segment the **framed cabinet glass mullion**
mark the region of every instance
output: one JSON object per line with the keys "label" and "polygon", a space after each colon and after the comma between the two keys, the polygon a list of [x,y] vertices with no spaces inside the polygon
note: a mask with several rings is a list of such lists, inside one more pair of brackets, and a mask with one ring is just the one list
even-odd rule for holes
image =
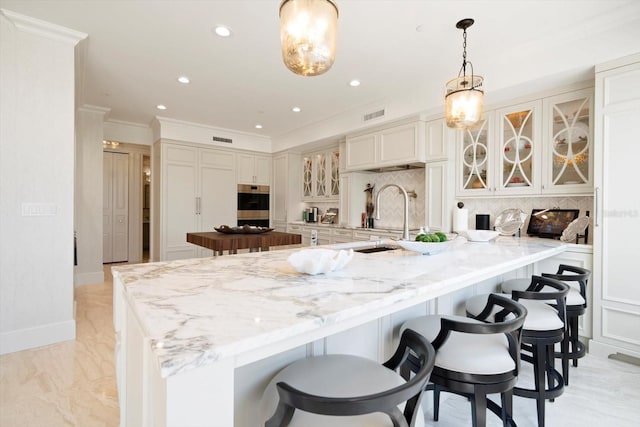
{"label": "framed cabinet glass mullion", "polygon": [[547,98],[544,100],[545,122],[545,138],[548,142],[545,147],[543,174],[545,180],[543,191],[550,193],[591,193],[593,188],[593,160],[591,154],[593,143],[592,125],[593,121],[593,89],[589,88]]}
{"label": "framed cabinet glass mullion", "polygon": [[330,182],[330,196],[334,197],[338,197],[340,193],[339,189],[340,189],[339,169],[340,159],[340,150],[335,150],[330,153],[331,157],[330,168],[330,174],[329,178]]}
{"label": "framed cabinet glass mullion", "polygon": [[497,192],[503,194],[526,194],[539,193],[541,188],[540,169],[539,164],[542,141],[541,116],[542,102],[537,101],[520,104],[497,110],[496,127],[497,132],[496,167]]}
{"label": "framed cabinet glass mullion", "polygon": [[458,149],[457,186],[457,197],[484,196],[491,195],[494,189],[492,173],[492,129],[491,131],[493,114],[492,112],[487,112],[479,122],[470,128],[462,130],[459,134]]}
{"label": "framed cabinet glass mullion", "polygon": [[327,158],[326,153],[319,153],[315,155],[315,197],[327,197]]}
{"label": "framed cabinet glass mullion", "polygon": [[313,161],[312,157],[308,156],[303,156],[303,167],[302,176],[303,180],[302,185],[302,197],[304,200],[308,200],[314,197],[313,188]]}

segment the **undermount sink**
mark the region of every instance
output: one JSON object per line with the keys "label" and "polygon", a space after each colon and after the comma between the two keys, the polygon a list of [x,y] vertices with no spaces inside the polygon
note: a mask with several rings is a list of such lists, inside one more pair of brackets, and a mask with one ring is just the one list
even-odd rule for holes
{"label": "undermount sink", "polygon": [[399,248],[394,247],[384,246],[377,246],[375,247],[369,247],[357,249],[354,249],[354,252],[367,253],[374,253],[379,252],[390,251],[398,249]]}

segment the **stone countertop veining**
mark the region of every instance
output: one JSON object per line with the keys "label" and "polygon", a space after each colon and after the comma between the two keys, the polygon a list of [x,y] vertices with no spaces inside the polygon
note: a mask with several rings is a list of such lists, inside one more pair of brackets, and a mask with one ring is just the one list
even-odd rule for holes
{"label": "stone countertop veining", "polygon": [[327,326],[335,327],[344,322],[365,317],[372,319],[388,313],[389,308],[413,305],[554,255],[565,251],[566,245],[556,241],[542,242],[506,237],[490,243],[468,243],[460,237],[444,252],[431,256],[424,256],[401,249],[370,254],[355,253],[352,261],[339,271],[313,276],[297,273],[287,261],[287,257],[298,249],[252,253],[213,258],[192,259],[113,267],[114,282],[121,285],[126,299],[134,312],[157,360],[161,376],[166,377],[212,363],[223,358],[234,357],[301,334],[308,334]]}

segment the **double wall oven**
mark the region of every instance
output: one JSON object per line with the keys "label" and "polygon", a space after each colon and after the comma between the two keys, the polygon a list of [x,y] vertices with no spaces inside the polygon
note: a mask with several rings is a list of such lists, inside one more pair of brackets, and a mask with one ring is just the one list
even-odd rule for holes
{"label": "double wall oven", "polygon": [[237,226],[252,225],[264,227],[269,227],[269,186],[259,185],[239,184],[237,196]]}

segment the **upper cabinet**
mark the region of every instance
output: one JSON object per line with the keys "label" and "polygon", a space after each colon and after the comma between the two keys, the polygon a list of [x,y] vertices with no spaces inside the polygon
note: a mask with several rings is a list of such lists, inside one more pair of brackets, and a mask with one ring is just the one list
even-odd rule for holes
{"label": "upper cabinet", "polygon": [[397,126],[358,136],[347,138],[345,147],[346,155],[346,171],[357,171],[415,163],[425,163],[424,136],[424,122],[418,121]]}
{"label": "upper cabinet", "polygon": [[588,89],[551,97],[544,100],[545,121],[545,147],[543,167],[543,175],[545,179],[543,190],[550,193],[571,193],[580,192],[591,193],[593,186],[593,159],[591,154],[593,147],[592,131],[593,115],[593,89]]}
{"label": "upper cabinet", "polygon": [[456,193],[457,197],[466,196],[491,195],[494,187],[493,170],[493,161],[490,155],[494,151],[491,142],[493,139],[493,112],[487,112],[476,125],[460,132],[459,137],[456,173]]}
{"label": "upper cabinet", "polygon": [[337,147],[333,149],[318,152],[308,153],[302,156],[302,196],[304,201],[319,201],[338,200],[340,191],[339,178],[340,153]]}
{"label": "upper cabinet", "polygon": [[237,184],[244,184],[270,185],[271,173],[271,157],[257,154],[238,154],[237,159]]}
{"label": "upper cabinet", "polygon": [[459,136],[456,172],[456,197],[553,194],[557,193],[588,194],[592,192],[591,126],[592,120],[592,89],[584,89],[486,112],[482,120],[472,128],[461,131]]}
{"label": "upper cabinet", "polygon": [[495,193],[500,194],[532,194],[539,193],[541,188],[540,177],[540,154],[542,142],[541,133],[541,101],[535,101],[501,109],[496,111],[497,128],[496,173],[496,182]]}

